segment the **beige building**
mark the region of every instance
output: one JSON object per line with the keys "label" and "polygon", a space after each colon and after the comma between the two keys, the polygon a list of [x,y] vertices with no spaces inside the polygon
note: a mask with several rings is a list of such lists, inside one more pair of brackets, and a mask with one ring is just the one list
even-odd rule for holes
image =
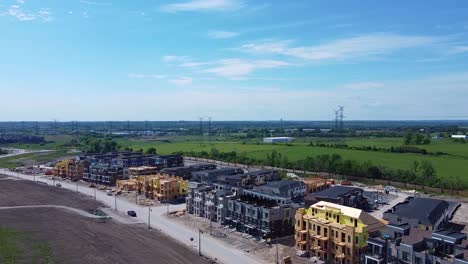
{"label": "beige building", "polygon": [[376,218],[361,210],[332,203],[321,201],[307,208],[300,208],[296,213],[295,233],[296,245],[297,250],[303,252],[308,252],[312,256],[318,257],[322,260],[340,264],[359,264],[367,249],[367,239],[385,227],[384,221]]}

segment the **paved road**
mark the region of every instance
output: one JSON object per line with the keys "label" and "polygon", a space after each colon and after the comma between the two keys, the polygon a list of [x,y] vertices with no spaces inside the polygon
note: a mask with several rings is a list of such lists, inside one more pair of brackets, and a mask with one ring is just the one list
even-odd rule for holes
{"label": "paved road", "polygon": [[[78,186],[78,191],[84,194],[94,197],[94,191],[96,190],[96,199],[113,208],[116,206],[118,211],[122,213],[132,210],[137,213],[137,218],[147,224],[150,219],[152,228],[158,229],[169,236],[190,247],[194,247],[198,249],[198,231],[189,228],[179,223],[174,222],[163,216],[167,211],[167,206],[151,207],[149,213],[149,208],[137,205],[115,196],[109,196],[103,191],[85,187],[69,182],[60,182],[63,188],[76,191]],[[201,237],[201,250],[202,254],[226,264],[259,263],[268,263],[255,256],[234,248],[230,245],[210,236],[205,232]],[[33,180],[33,176],[25,175],[19,173],[3,170],[6,175],[28,180]],[[170,210],[179,210],[186,207],[183,203],[182,205],[170,206]],[[47,178],[40,178],[41,181],[52,185],[53,181]],[[194,241],[189,241],[192,237]]]}
{"label": "paved road", "polygon": [[28,205],[26,206],[16,206],[0,207],[0,210],[8,210],[21,209],[40,208],[51,208],[67,210],[77,214],[85,217],[98,219],[104,217],[91,214],[83,210],[66,206],[52,205]]}
{"label": "paved road", "polygon": [[41,153],[50,152],[54,150],[31,150],[17,149],[5,148],[14,152],[8,154],[2,155],[0,155],[0,158],[3,158],[15,156],[24,154],[37,153]]}

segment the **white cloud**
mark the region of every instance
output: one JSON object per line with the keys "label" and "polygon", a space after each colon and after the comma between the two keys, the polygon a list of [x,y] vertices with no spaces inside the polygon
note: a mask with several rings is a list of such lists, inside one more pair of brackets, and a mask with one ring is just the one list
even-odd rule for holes
{"label": "white cloud", "polygon": [[347,89],[359,90],[363,90],[379,88],[384,87],[384,84],[380,82],[359,82],[357,83],[349,83],[344,85],[343,87]]}
{"label": "white cloud", "polygon": [[217,39],[224,39],[231,38],[235,37],[239,35],[239,33],[230,31],[221,31],[215,30],[217,31],[212,31],[208,33],[208,35],[210,38]]}
{"label": "white cloud", "polygon": [[175,3],[164,5],[161,8],[162,11],[169,12],[196,11],[222,11],[235,10],[241,8],[243,5],[242,1],[236,0],[193,0],[190,1]]}
{"label": "white cloud", "polygon": [[113,4],[111,2],[107,2],[93,1],[84,0],[80,0],[80,3],[87,4],[87,5],[104,6],[109,6]]}
{"label": "white cloud", "polygon": [[283,61],[273,60],[252,60],[230,59],[225,59],[217,62],[217,65],[211,68],[204,70],[207,72],[216,74],[216,75],[231,79],[243,79],[255,71],[259,69],[267,69],[283,67],[291,65],[288,63]]}
{"label": "white cloud", "polygon": [[17,0],[17,3],[19,4],[23,4],[26,2],[23,0]]}
{"label": "white cloud", "polygon": [[207,65],[211,64],[208,62],[185,62],[179,65],[180,67],[191,68]]}
{"label": "white cloud", "polygon": [[162,57],[163,61],[168,62],[182,62],[187,60],[187,57],[185,56],[168,55],[167,55]]}
{"label": "white cloud", "polygon": [[191,85],[193,81],[193,79],[189,77],[179,77],[177,78],[167,80],[170,82],[168,83],[170,83],[181,86],[184,86]]}
{"label": "white cloud", "polygon": [[468,46],[457,46],[453,48],[450,52],[451,53],[455,54],[468,52]]}
{"label": "white cloud", "polygon": [[44,22],[49,22],[53,20],[53,16],[51,11],[47,8],[41,8],[37,11],[27,11],[23,10],[22,6],[24,3],[24,1],[17,1],[18,4],[11,5],[5,13],[1,13],[0,16],[6,16],[4,15],[10,16],[18,20],[19,21],[27,21],[40,20]]}
{"label": "white cloud", "polygon": [[167,77],[164,75],[151,74],[133,73],[129,73],[128,76],[129,78],[142,79],[152,78],[155,79],[164,79]]}
{"label": "white cloud", "polygon": [[380,55],[390,53],[402,49],[428,46],[439,43],[443,40],[434,37],[420,36],[405,36],[396,34],[380,33],[365,35],[335,40],[330,42],[313,46],[303,46],[291,47],[286,41],[259,43],[260,44],[252,43],[241,46],[241,50],[252,53],[269,53],[283,55],[311,61],[320,61],[368,57],[376,55]]}

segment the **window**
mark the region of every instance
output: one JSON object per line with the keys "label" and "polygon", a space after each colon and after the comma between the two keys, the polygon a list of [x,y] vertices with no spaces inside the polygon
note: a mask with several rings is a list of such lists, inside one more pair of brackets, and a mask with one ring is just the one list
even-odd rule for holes
{"label": "window", "polygon": [[352,236],[348,235],[348,243],[351,243],[351,237]]}
{"label": "window", "polygon": [[409,256],[408,252],[404,251],[402,251],[402,260],[406,262],[409,262]]}
{"label": "window", "polygon": [[355,241],[356,239],[356,244],[359,244],[359,237],[356,237]]}

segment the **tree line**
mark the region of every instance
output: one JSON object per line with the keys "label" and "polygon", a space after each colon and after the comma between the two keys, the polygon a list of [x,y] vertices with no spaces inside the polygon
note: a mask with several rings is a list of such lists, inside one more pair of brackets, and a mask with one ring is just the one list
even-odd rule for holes
{"label": "tree line", "polygon": [[348,146],[347,144],[343,143],[328,144],[317,142],[318,143],[310,142],[308,146],[325,147],[329,148],[346,149],[354,150],[369,151],[389,152],[396,153],[410,153],[426,155],[449,155],[448,153],[442,152],[430,152],[425,149],[412,146],[392,146],[389,148],[382,148],[374,146]]}
{"label": "tree line", "polygon": [[331,175],[353,176],[374,179],[380,179],[440,188],[447,188],[457,190],[462,190],[466,188],[465,184],[459,177],[445,178],[437,177],[437,172],[432,163],[426,160],[418,161],[414,161],[408,169],[396,169],[374,164],[372,161],[360,161],[344,158],[338,154],[334,154],[330,155],[326,154],[314,156],[308,156],[303,159],[295,161],[290,161],[287,156],[275,150],[267,154],[264,159],[259,159],[247,156],[246,152],[238,153],[236,151],[222,152],[213,147],[210,151],[203,151],[197,152],[193,151],[181,152],[177,153],[184,155],[250,165],[261,165],[306,171],[321,172],[325,172]]}

